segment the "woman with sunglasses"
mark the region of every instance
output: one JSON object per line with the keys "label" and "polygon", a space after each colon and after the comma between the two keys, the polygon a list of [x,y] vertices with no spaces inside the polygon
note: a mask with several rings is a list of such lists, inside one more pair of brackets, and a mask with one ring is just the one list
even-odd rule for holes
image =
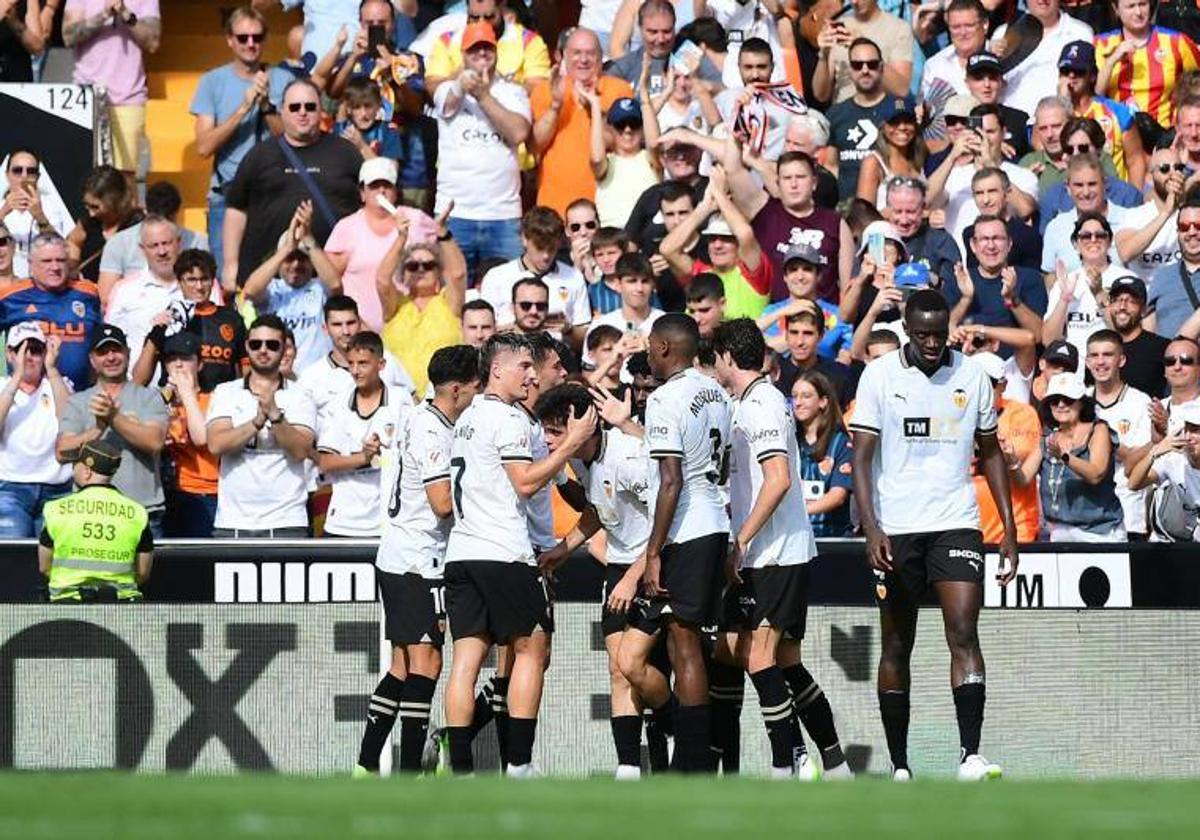
{"label": "woman with sunglasses", "polygon": [[6,226],[0,221],[0,290],[12,284],[18,279],[14,274],[15,240]]}
{"label": "woman with sunglasses", "polygon": [[386,347],[413,376],[416,394],[424,394],[427,387],[427,372],[429,361],[438,349],[462,343],[461,315],[465,299],[467,268],[463,253],[446,228],[449,208],[436,218],[436,242],[409,244],[409,219],[398,212],[393,218],[398,235],[379,265],[376,275],[376,287],[381,305],[384,325],[381,335]]}
{"label": "woman with sunglasses", "polygon": [[135,198],[124,175],[118,169],[105,165],[96,168],[85,181],[83,187],[83,203],[86,212],[67,236],[69,262],[77,268],[78,276],[93,282],[98,280],[100,258],[105,244],[116,233],[139,223],[144,213],[135,205]]}
{"label": "woman with sunglasses", "polygon": [[1081,262],[1080,268],[1066,271],[1061,262],[1056,267],[1056,281],[1049,290],[1047,307],[1042,329],[1041,342],[1045,345],[1063,338],[1077,348],[1081,358],[1085,357],[1087,339],[1094,332],[1105,327],[1104,316],[1108,301],[1108,289],[1116,279],[1129,273],[1125,267],[1111,261],[1110,254],[1113,234],[1108,219],[1097,212],[1080,213],[1070,237]]}
{"label": "woman with sunglasses", "polygon": [[1027,459],[1011,471],[1014,480],[1024,487],[1037,479],[1046,533],[1051,542],[1124,542],[1126,538],[1121,504],[1116,494],[1114,479],[1116,460],[1112,431],[1105,422],[1096,418],[1093,398],[1086,394],[1082,379],[1070,372],[1052,376],[1040,408],[1043,431],[1040,457]]}
{"label": "woman with sunglasses", "polygon": [[924,181],[923,167],[927,156],[927,150],[919,129],[916,113],[909,109],[900,109],[891,114],[884,122],[879,132],[875,147],[863,162],[858,174],[857,197],[872,202],[882,210],[886,205],[887,192],[886,185],[893,177],[899,176]]}
{"label": "woman with sunglasses", "polygon": [[803,487],[807,511],[816,537],[845,537],[851,533],[850,500],[852,489],[851,467],[853,456],[849,437],[844,428],[836,389],[828,377],[814,369],[798,373],[791,392],[800,456],[798,475]]}

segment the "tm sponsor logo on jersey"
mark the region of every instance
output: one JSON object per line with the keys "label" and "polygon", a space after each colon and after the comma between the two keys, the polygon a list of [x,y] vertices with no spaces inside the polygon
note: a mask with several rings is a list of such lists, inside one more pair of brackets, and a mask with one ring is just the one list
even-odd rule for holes
{"label": "tm sponsor logo on jersey", "polygon": [[903,421],[904,437],[909,440],[926,440],[937,443],[955,442],[961,435],[961,421],[957,418],[905,417]]}

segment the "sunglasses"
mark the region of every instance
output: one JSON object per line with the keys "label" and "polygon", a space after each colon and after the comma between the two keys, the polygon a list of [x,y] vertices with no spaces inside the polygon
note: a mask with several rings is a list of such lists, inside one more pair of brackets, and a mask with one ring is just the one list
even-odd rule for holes
{"label": "sunglasses", "polygon": [[12,243],[12,237],[6,235],[4,236],[0,236],[0,248],[6,247]]}
{"label": "sunglasses", "polygon": [[578,232],[582,229],[591,230],[596,230],[598,227],[598,221],[594,220],[583,222],[574,222],[569,224],[568,227],[569,232],[574,233]]}
{"label": "sunglasses", "polygon": [[405,270],[412,272],[426,272],[434,270],[437,266],[436,261],[427,261],[411,260],[406,262],[404,266]]}
{"label": "sunglasses", "polygon": [[298,113],[302,110],[308,113],[315,113],[318,109],[318,103],[310,101],[306,102],[293,102],[286,105],[290,113]]}
{"label": "sunglasses", "polygon": [[[37,356],[44,355],[47,346],[42,342],[32,339],[28,339],[21,343],[25,349],[26,353]],[[20,351],[20,346],[16,349]]]}
{"label": "sunglasses", "polygon": [[1090,71],[1077,68],[1069,68],[1060,68],[1059,72],[1060,76],[1073,77],[1086,77]]}
{"label": "sunglasses", "polygon": [[1091,152],[1093,147],[1090,143],[1085,143],[1076,145],[1068,144],[1063,144],[1063,149],[1068,155],[1083,154]]}
{"label": "sunglasses", "polygon": [[969,117],[963,117],[950,115],[943,118],[947,127],[960,126],[967,126],[969,123]]}
{"label": "sunglasses", "polygon": [[249,43],[260,44],[264,42],[266,37],[266,33],[261,32],[257,33],[238,33],[233,36],[237,42],[244,45]]}
{"label": "sunglasses", "polygon": [[40,171],[39,167],[35,166],[12,166],[9,170],[13,175],[34,177],[38,176]]}
{"label": "sunglasses", "polygon": [[1108,233],[1103,231],[1084,231],[1077,234],[1077,240],[1085,242],[1094,241],[1108,240],[1110,237]]}
{"label": "sunglasses", "polygon": [[879,69],[882,63],[881,59],[874,59],[872,60],[848,60],[851,67],[855,71],[868,70],[875,71]]}
{"label": "sunglasses", "polygon": [[1183,221],[1177,223],[1177,228],[1178,232],[1185,233],[1200,230],[1200,222],[1181,222]]}
{"label": "sunglasses", "polygon": [[1163,360],[1165,367],[1172,367],[1177,364],[1190,367],[1196,363],[1196,357],[1192,355],[1166,355]]}
{"label": "sunglasses", "polygon": [[201,275],[186,275],[178,278],[180,282],[186,283],[205,284],[211,282],[211,278]]}
{"label": "sunglasses", "polygon": [[1161,174],[1168,174],[1173,170],[1177,172],[1185,172],[1187,168],[1187,165],[1183,163],[1177,163],[1173,164],[1161,164],[1157,166],[1157,171]]}
{"label": "sunglasses", "polygon": [[535,310],[539,312],[544,312],[548,311],[549,306],[548,302],[532,301],[517,301],[516,306],[523,311]]}
{"label": "sunglasses", "polygon": [[257,351],[265,348],[270,351],[277,352],[281,350],[283,346],[283,341],[276,339],[248,339],[247,344],[248,348],[253,351]]}
{"label": "sunglasses", "polygon": [[1047,403],[1052,406],[1065,405],[1073,405],[1076,401],[1075,399],[1062,395],[1055,395],[1047,398]]}

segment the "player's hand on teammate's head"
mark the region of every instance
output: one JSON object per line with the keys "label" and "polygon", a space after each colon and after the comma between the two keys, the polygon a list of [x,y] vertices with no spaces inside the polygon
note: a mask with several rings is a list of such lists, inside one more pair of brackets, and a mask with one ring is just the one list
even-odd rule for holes
{"label": "player's hand on teammate's head", "polygon": [[598,418],[595,406],[590,406],[582,416],[577,415],[574,407],[567,422],[566,441],[569,449],[573,450],[578,448],[594,433]]}

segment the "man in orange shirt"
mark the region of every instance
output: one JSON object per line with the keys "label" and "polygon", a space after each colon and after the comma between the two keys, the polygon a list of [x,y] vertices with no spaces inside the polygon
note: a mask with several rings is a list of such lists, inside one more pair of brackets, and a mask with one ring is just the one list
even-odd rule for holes
{"label": "man in orange shirt", "polygon": [[[990,352],[977,352],[970,357],[981,365],[991,380],[998,417],[998,434],[1000,445],[1011,470],[1016,470],[1026,461],[1040,453],[1041,424],[1035,409],[1027,403],[1004,399],[1002,395],[1006,387],[1005,364],[1001,358]],[[1025,485],[1012,481],[1009,486],[1018,543],[1037,541],[1040,521],[1039,501],[1036,481]],[[1003,534],[1003,528],[997,507],[984,476],[978,472],[974,477],[984,543],[998,544]]]}
{"label": "man in orange shirt", "polygon": [[537,203],[551,208],[564,218],[568,204],[579,198],[595,199],[595,182],[590,170],[589,155],[590,117],[586,103],[581,107],[576,91],[580,88],[597,93],[605,113],[617,99],[633,96],[632,88],[624,80],[601,75],[602,57],[600,43],[594,32],[579,27],[570,36],[563,50],[563,61],[553,68],[549,79],[538,83],[531,92],[531,105],[533,118],[532,145],[540,163]]}
{"label": "man in orange shirt", "polygon": [[200,345],[198,337],[193,333],[185,330],[168,337],[164,344],[163,357],[168,383],[161,391],[171,413],[166,441],[174,474],[169,491],[167,536],[185,538],[211,538],[216,507],[219,469],[218,460],[207,448],[206,418],[211,392],[201,392],[198,383]]}

